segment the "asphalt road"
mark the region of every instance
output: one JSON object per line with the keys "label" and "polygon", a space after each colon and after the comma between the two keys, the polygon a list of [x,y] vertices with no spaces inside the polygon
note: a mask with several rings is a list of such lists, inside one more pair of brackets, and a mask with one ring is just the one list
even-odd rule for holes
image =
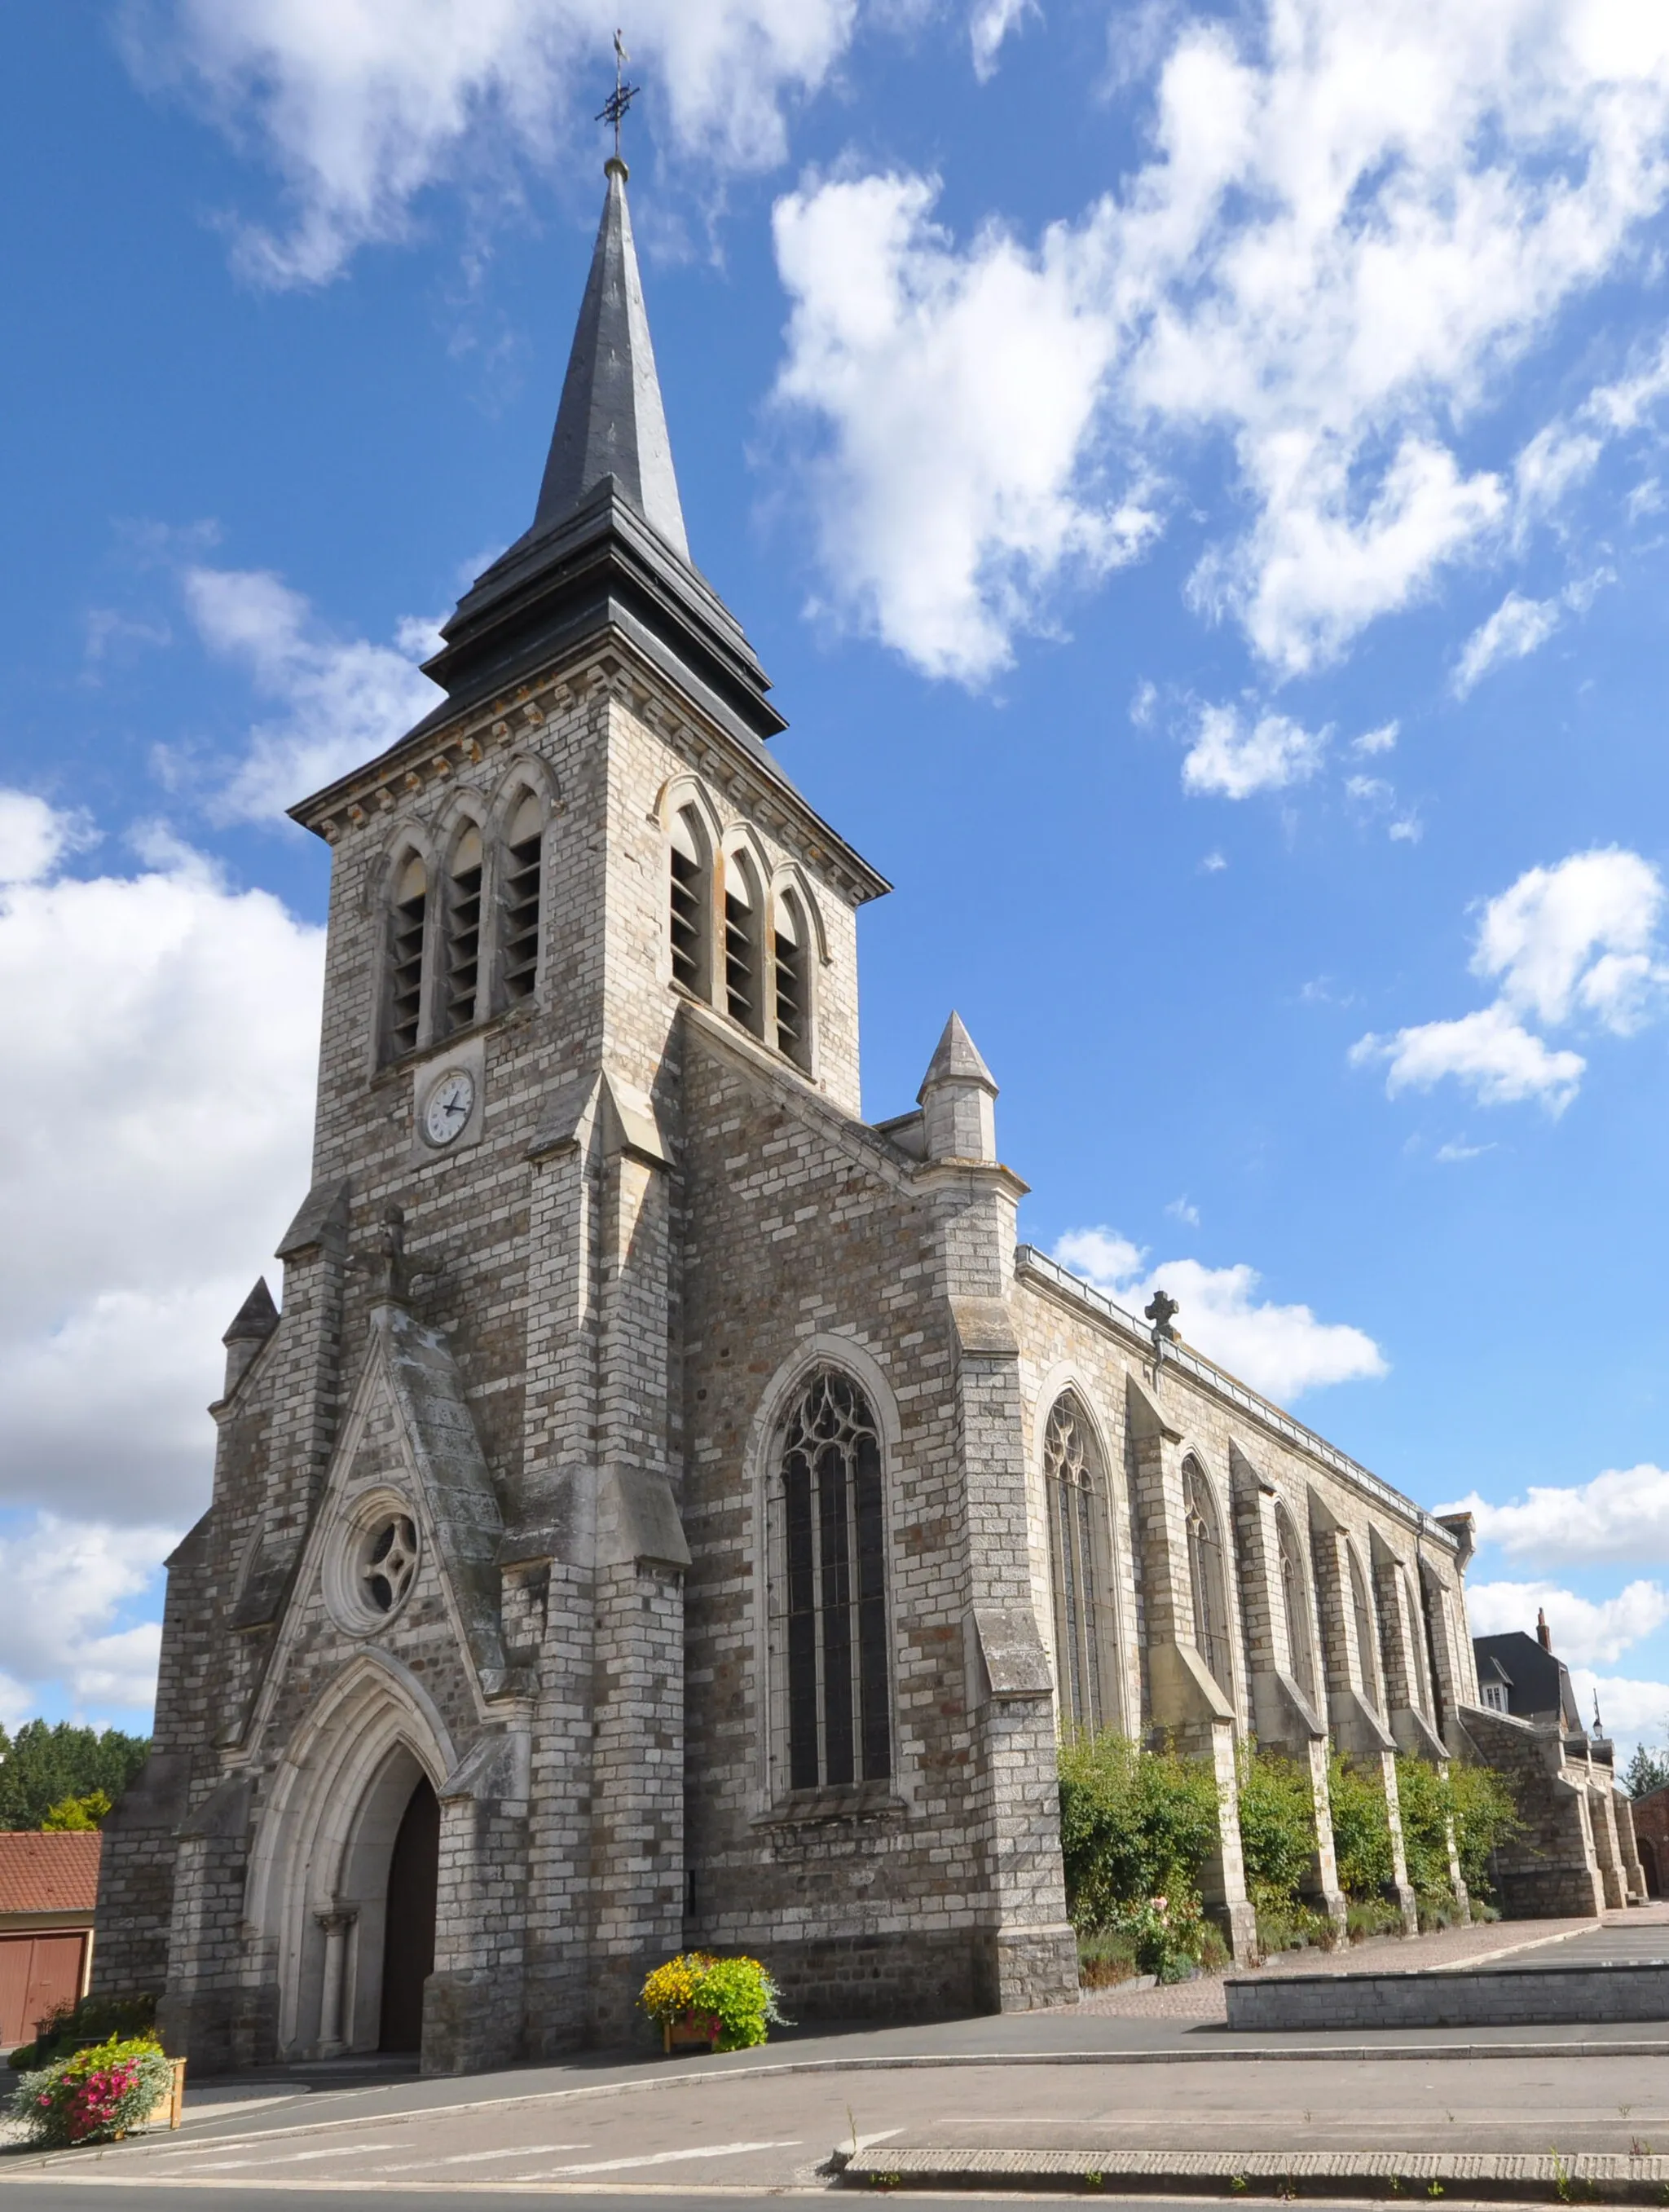
{"label": "asphalt road", "polygon": [[[184,2202],[191,2212],[484,2212],[479,2195],[441,2191],[260,2191],[196,2190]],[[766,2212],[784,2202],[784,2192],[695,2191],[678,2187],[649,2194],[561,2192],[563,2212],[668,2212],[679,2206],[723,2208],[723,2212]],[[7,2197],[8,2206],[26,2212],[112,2212],[109,2191],[94,2185],[41,2183]],[[1048,2207],[1071,2204],[1081,2211],[1085,2200],[1081,2191],[1060,2197],[1028,2190],[1023,2199],[959,2190],[952,2195],[889,2191],[888,2201],[960,2207],[962,2212],[981,2212],[981,2208]],[[179,2212],[182,2197],[167,2187],[124,2192],[119,2201],[125,2212]],[[490,2201],[495,2212],[551,2212],[552,2193],[495,2192]],[[1174,2197],[1155,2200],[1119,2197],[1119,2212],[1178,2212],[1179,2200]],[[1360,2201],[1335,2205],[1306,2195],[1306,2212],[1363,2212]],[[1204,2211],[1242,2201],[1193,2197],[1184,2202]],[[854,2191],[839,2200],[853,2205],[863,2198]]]}

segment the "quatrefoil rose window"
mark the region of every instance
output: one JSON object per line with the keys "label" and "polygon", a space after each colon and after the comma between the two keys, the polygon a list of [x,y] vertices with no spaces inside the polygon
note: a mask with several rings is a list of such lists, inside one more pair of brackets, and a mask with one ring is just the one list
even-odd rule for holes
{"label": "quatrefoil rose window", "polygon": [[414,1521],[404,1514],[388,1516],[369,1531],[361,1554],[360,1595],[371,1609],[385,1616],[397,1609],[405,1596],[416,1571],[418,1559],[418,1540]]}

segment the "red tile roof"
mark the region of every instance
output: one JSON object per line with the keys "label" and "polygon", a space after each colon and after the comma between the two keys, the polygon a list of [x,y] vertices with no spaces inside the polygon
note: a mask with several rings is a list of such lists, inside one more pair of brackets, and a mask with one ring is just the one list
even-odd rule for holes
{"label": "red tile roof", "polygon": [[0,1913],[90,1912],[96,1903],[102,1838],[98,1832],[43,1832],[0,1830]]}

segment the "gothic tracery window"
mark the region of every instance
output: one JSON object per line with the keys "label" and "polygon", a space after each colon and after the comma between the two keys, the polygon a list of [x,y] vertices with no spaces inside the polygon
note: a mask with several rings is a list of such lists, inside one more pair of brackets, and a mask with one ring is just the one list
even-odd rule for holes
{"label": "gothic tracery window", "polygon": [[422,1006],[423,958],[427,911],[428,875],[422,859],[413,854],[402,864],[395,882],[389,944],[389,1056],[398,1057],[415,1048],[419,1040]]}
{"label": "gothic tracery window", "polygon": [[1302,1553],[1295,1528],[1284,1508],[1277,1509],[1277,1528],[1279,1573],[1291,1673],[1300,1689],[1313,1701],[1316,1693],[1310,1607]]}
{"label": "gothic tracery window", "polygon": [[1192,1459],[1183,1462],[1182,1479],[1185,1523],[1194,1624],[1194,1644],[1219,1686],[1227,1691],[1231,1687],[1228,1611],[1221,1536],[1216,1508],[1202,1471]]}
{"label": "gothic tracery window", "polygon": [[1378,1668],[1378,1625],[1361,1567],[1353,1546],[1348,1548],[1349,1577],[1358,1651],[1362,1692],[1375,1711],[1383,1709]]}
{"label": "gothic tracery window", "polygon": [[786,1421],[774,1486],[773,1644],[779,1663],[777,1732],[789,1788],[795,1790],[885,1779],[891,1772],[888,1613],[881,1446],[875,1418],[863,1394],[847,1376],[820,1368],[801,1389]]}
{"label": "gothic tracery window", "polygon": [[507,1004],[531,998],[537,979],[541,908],[543,811],[537,796],[531,791],[520,802],[511,822],[506,841],[501,903],[501,990]]}
{"label": "gothic tracery window", "polygon": [[1063,1729],[1099,1729],[1108,1725],[1107,1671],[1115,1661],[1115,1632],[1108,1598],[1107,1495],[1098,1455],[1084,1413],[1071,1393],[1058,1400],[1048,1415],[1044,1438],[1044,1470],[1048,1507],[1054,1613],[1059,1712]]}

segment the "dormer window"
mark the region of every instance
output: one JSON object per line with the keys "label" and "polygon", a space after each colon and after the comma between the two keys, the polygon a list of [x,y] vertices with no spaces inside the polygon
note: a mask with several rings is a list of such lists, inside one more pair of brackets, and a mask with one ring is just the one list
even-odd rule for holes
{"label": "dormer window", "polygon": [[725,957],[726,1010],[731,1018],[758,1036],[764,1035],[762,944],[762,902],[757,879],[747,855],[737,852],[727,857],[725,880]]}
{"label": "dormer window", "polygon": [[413,854],[401,866],[396,882],[390,941],[390,1052],[395,1058],[414,1049],[418,1042],[422,1006],[422,970],[428,891],[428,872],[422,859]]}
{"label": "dormer window", "polygon": [[670,929],[673,979],[679,986],[702,998],[709,997],[708,921],[710,910],[710,871],[706,842],[695,809],[685,807],[674,817],[671,836],[671,887]]}
{"label": "dormer window", "polygon": [[808,932],[798,899],[788,891],[776,900],[774,916],[775,1018],[777,1049],[803,1069],[810,1066]]}
{"label": "dormer window", "polygon": [[472,823],[464,830],[453,848],[446,884],[444,1018],[446,1030],[450,1033],[470,1025],[475,1020],[480,963],[483,848],[478,830]]}
{"label": "dormer window", "polygon": [[501,907],[502,989],[506,1002],[513,1004],[532,996],[537,976],[540,929],[543,812],[537,797],[531,792],[519,802],[507,834]]}

